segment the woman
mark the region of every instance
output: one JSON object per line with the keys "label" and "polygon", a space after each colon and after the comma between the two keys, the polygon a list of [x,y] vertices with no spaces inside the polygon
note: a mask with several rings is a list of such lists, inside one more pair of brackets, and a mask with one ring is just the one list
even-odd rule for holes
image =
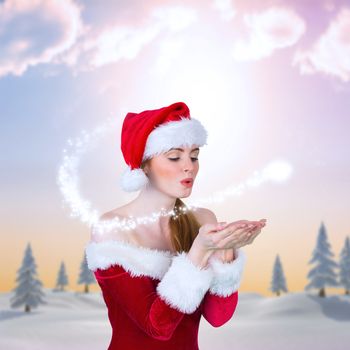
{"label": "woman", "polygon": [[[88,266],[94,273],[102,292],[112,329],[112,336],[108,349],[146,349],[198,350],[198,329],[202,315],[213,327],[219,327],[229,321],[235,310],[238,300],[238,291],[246,259],[241,247],[252,242],[265,224],[265,220],[257,221],[240,220],[229,224],[218,223],[215,215],[210,209],[202,208],[189,211],[181,199],[189,196],[199,169],[198,157],[201,146],[206,144],[207,132],[198,120],[191,118],[187,105],[181,101],[159,109],[127,114],[124,120],[121,135],[121,148],[128,167],[121,177],[121,187],[128,192],[140,190],[139,195],[130,203],[104,214],[92,228],[91,239],[86,248]],[[104,223],[117,219],[121,220],[131,217],[147,216],[162,209],[175,212],[174,216],[161,216],[152,223],[138,225],[131,231],[106,229]]]}

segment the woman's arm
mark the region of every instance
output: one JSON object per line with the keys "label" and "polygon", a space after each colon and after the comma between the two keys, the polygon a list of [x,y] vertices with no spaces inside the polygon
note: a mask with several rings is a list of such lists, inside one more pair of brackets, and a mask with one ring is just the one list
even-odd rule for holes
{"label": "woman's arm", "polygon": [[[214,276],[209,289],[205,295],[201,306],[202,314],[207,321],[214,327],[219,327],[230,320],[236,308],[238,301],[238,290],[241,280],[246,260],[246,256],[242,249],[230,250],[219,250],[211,255],[208,261],[208,265],[212,269]],[[201,225],[208,223],[218,224],[216,216],[211,210],[204,208],[200,208],[196,213],[197,219]]]}
{"label": "woman's arm", "polygon": [[238,291],[241,281],[246,260],[246,256],[242,249],[237,249],[235,252],[235,258],[230,262],[224,262],[218,258],[213,256],[209,258],[208,264],[212,268],[214,275],[211,285],[204,298],[202,305],[202,313],[204,317],[212,326],[217,327],[221,326],[230,320],[236,308],[238,301]]}

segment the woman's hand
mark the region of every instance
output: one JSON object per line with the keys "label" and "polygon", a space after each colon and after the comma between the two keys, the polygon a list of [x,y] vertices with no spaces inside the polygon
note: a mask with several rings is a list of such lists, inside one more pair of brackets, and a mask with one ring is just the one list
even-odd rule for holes
{"label": "woman's hand", "polygon": [[[242,220],[230,223],[223,226],[222,223],[213,224],[211,223],[205,224],[201,226],[188,254],[189,258],[198,266],[206,266],[209,258],[212,254],[216,254],[221,257],[230,258],[236,249],[252,242],[265,224],[265,219],[258,221],[252,221]],[[231,254],[228,250],[232,250]]]}
{"label": "woman's hand", "polygon": [[[261,230],[266,224],[266,219],[262,219],[259,221],[252,221],[242,220],[229,224],[225,222],[219,222],[217,228],[217,232],[222,230],[233,226],[233,232],[237,231],[237,224],[239,225],[245,225],[246,230],[242,227],[240,238],[240,243],[232,247],[226,248],[225,247],[215,251],[210,255],[216,257],[220,259],[221,261],[225,262],[229,262],[235,259],[235,249],[239,247],[243,246],[247,244],[251,244],[256,237],[261,231]],[[234,227],[233,224],[236,224]]]}

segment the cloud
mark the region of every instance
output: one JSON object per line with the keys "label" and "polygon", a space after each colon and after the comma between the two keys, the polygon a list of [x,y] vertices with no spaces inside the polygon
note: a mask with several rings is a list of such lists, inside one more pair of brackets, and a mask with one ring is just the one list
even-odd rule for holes
{"label": "cloud", "polygon": [[174,33],[182,30],[197,20],[197,13],[192,9],[180,6],[162,6],[150,10],[149,16],[139,24],[125,25],[118,24],[112,25],[110,24],[102,29],[97,28],[90,31],[81,41],[58,60],[67,64],[73,66],[80,70],[92,70],[107,64],[117,62],[122,59],[129,60],[136,58],[143,48],[153,42],[157,37],[166,33]]}
{"label": "cloud", "polygon": [[232,3],[232,0],[213,0],[213,2],[212,7],[220,12],[221,18],[222,19],[226,21],[230,20],[235,17],[236,13],[236,9],[234,7]]}
{"label": "cloud", "polygon": [[23,74],[28,68],[42,63],[59,64],[65,64],[72,68],[74,74],[78,71],[95,69],[106,64],[117,62],[122,59],[131,60],[135,58],[143,48],[151,43],[159,36],[168,33],[175,33],[182,30],[197,20],[197,12],[190,8],[178,5],[174,5],[151,7],[147,9],[148,15],[143,14],[136,22],[130,24],[122,19],[115,20],[102,26],[87,25],[82,22],[81,13],[84,7],[75,3],[71,0],[29,0],[25,1],[17,0],[8,0],[0,5],[0,77],[11,73],[18,76]]}
{"label": "cloud", "polygon": [[244,24],[244,29],[248,31],[248,36],[246,40],[239,38],[237,39],[232,50],[232,55],[234,59],[241,61],[258,60],[271,55],[275,50],[291,46],[295,44],[305,32],[306,26],[304,20],[291,9],[280,7],[272,7],[259,13],[245,14],[243,18]]}
{"label": "cloud", "polygon": [[301,74],[311,74],[319,72],[337,77],[347,83],[350,79],[350,9],[342,8],[331,22],[327,29],[318,39],[311,49],[305,51],[301,50],[297,51],[294,56],[293,64],[299,66]]}
{"label": "cloud", "polygon": [[27,70],[29,66],[34,66],[41,63],[48,63],[53,61],[56,56],[73,46],[84,29],[81,20],[80,15],[82,8],[70,0],[53,1],[45,0],[8,0],[0,4],[0,77],[11,73],[18,76],[23,74]]}

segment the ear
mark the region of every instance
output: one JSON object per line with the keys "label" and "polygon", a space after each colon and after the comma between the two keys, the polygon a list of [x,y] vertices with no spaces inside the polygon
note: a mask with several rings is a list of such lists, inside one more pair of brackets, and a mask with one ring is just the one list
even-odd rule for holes
{"label": "ear", "polygon": [[143,170],[146,176],[149,177],[148,173],[149,169],[149,165],[147,163],[143,168]]}
{"label": "ear", "polygon": [[141,167],[143,171],[148,178],[150,177],[151,168],[151,164],[152,158],[149,158],[147,159],[143,162],[142,163]]}
{"label": "ear", "polygon": [[143,171],[147,174],[148,170],[149,170],[148,165],[146,165],[143,167]]}

